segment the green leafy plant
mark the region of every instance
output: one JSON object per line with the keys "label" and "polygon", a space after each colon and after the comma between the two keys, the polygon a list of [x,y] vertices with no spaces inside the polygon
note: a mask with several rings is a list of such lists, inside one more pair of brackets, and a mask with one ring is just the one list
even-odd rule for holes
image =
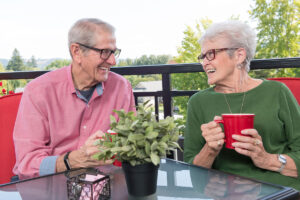
{"label": "green leafy plant", "polygon": [[152,162],[155,166],[160,163],[160,158],[165,157],[170,150],[177,148],[181,149],[177,143],[179,135],[178,129],[173,117],[168,117],[158,122],[152,113],[147,101],[145,103],[137,106],[137,111],[136,115],[132,111],[127,113],[123,110],[114,110],[117,114],[119,118],[118,123],[112,115],[111,117],[111,130],[118,134],[114,135],[106,133],[104,138],[97,141],[101,152],[94,155],[94,158],[101,160],[107,160],[113,158],[123,162],[128,162],[133,166]]}

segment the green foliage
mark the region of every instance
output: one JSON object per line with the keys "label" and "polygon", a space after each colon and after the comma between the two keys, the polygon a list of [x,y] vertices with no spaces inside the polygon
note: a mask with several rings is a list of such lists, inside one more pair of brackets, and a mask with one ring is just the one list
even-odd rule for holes
{"label": "green foliage", "polygon": [[18,71],[23,71],[25,67],[24,64],[23,60],[22,59],[18,50],[16,49],[14,49],[13,54],[6,67],[7,70]]}
{"label": "green foliage", "polygon": [[[300,47],[300,36],[299,32],[300,20],[300,0],[272,0],[268,1],[264,0],[255,0],[255,5],[249,13],[252,18],[257,22],[257,35],[258,39],[257,44],[256,54],[255,58],[272,58],[295,57],[299,57]],[[283,77],[287,76],[291,77],[298,76],[299,78],[300,69],[294,68],[296,69],[262,70],[257,71],[253,71],[249,74],[258,78],[279,77]]]}
{"label": "green foliage", "polygon": [[[6,70],[3,71],[19,71],[30,70],[34,70],[37,68],[31,68],[24,64],[24,62],[18,50],[16,49],[14,49],[13,54],[6,67]],[[15,91],[16,88],[21,87],[25,87],[25,85],[30,81],[28,80],[6,80],[8,81],[3,81],[3,87],[6,88],[7,91]],[[33,59],[35,58],[33,57],[32,57]]]}
{"label": "green foliage", "polygon": [[146,55],[142,55],[142,56],[136,59],[129,59],[131,58],[124,59],[120,59],[120,60],[117,66],[135,66],[148,65],[165,64],[171,59],[171,56],[167,55],[160,55],[156,56],[154,55],[150,55],[149,57]]}
{"label": "green foliage", "polygon": [[[130,58],[124,59],[120,59],[120,60],[117,66],[135,66],[152,65],[163,64],[167,64],[168,62],[171,58],[171,56],[167,55],[157,55],[159,56],[152,55],[148,56],[144,55],[139,58],[135,59],[128,59]],[[135,75],[125,76],[125,78],[129,80],[133,88],[140,82],[143,81],[152,81],[161,80],[161,76],[157,74],[154,74],[150,75]]]}
{"label": "green foliage", "polygon": [[144,76],[138,75],[127,75],[123,76],[131,83],[133,89],[134,88],[141,82],[144,81],[154,81],[161,80],[161,76],[159,75],[142,75]]}
{"label": "green foliage", "polygon": [[177,142],[179,137],[177,125],[172,117],[168,117],[165,119],[158,121],[156,119],[149,108],[148,102],[146,102],[137,106],[137,114],[131,111],[127,113],[123,110],[115,111],[119,118],[119,122],[111,115],[111,130],[119,134],[113,135],[106,133],[104,138],[97,141],[101,152],[94,155],[93,157],[99,160],[104,160],[111,159],[115,154],[115,158],[122,162],[128,162],[133,166],[151,162],[155,165],[159,164],[162,157],[166,157],[167,151],[177,148],[180,148]]}
{"label": "green foliage", "polygon": [[30,60],[26,63],[26,66],[30,68],[37,68],[37,64],[36,60],[34,56],[32,56]]}
{"label": "green foliage", "polygon": [[4,72],[5,70],[4,65],[3,67],[2,63],[0,63],[0,72]]}
{"label": "green foliage", "polygon": [[56,60],[52,62],[47,66],[46,66],[45,70],[53,70],[58,69],[65,66],[70,65],[71,61],[72,60],[64,59],[59,59],[61,60]]}

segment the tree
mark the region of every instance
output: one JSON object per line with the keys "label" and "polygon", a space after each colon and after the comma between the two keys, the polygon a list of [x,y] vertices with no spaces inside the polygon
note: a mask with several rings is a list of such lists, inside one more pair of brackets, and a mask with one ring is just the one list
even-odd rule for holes
{"label": "tree", "polygon": [[63,59],[61,60],[56,60],[52,62],[47,66],[46,66],[45,70],[54,70],[65,66],[70,65],[71,61],[67,59]]}
{"label": "tree", "polygon": [[[300,16],[300,0],[272,0],[268,1],[264,0],[255,0],[255,5],[249,13],[252,18],[257,22],[257,38],[258,36],[256,54],[255,58],[272,58],[295,57],[299,56],[300,48],[300,36],[299,32],[300,28],[299,26]],[[294,69],[262,70],[257,72],[253,72],[253,75],[257,77],[261,77],[265,78],[269,77],[290,76],[300,76],[300,69]]]}
{"label": "tree", "polygon": [[[118,64],[117,66],[133,66],[150,65],[163,64],[167,64],[168,62],[171,58],[171,56],[167,55],[157,55],[159,56],[152,55],[148,56],[146,55],[142,55],[142,56],[136,59],[130,59],[128,58],[123,60],[121,59]],[[153,75],[135,75],[125,76],[130,82],[133,88],[140,82],[143,81],[150,81],[161,80],[161,76],[156,74],[151,74]]]}
{"label": "tree", "polygon": [[168,55],[160,55],[156,56],[154,55],[150,55],[148,58],[146,55],[142,55],[140,58],[133,60],[135,61],[131,64],[134,65],[138,65],[136,66],[145,65],[149,65],[162,64],[166,64],[171,57]]}
{"label": "tree", "polygon": [[17,49],[14,49],[13,54],[6,67],[7,70],[18,71],[23,71],[24,69],[24,64],[19,52]]}
{"label": "tree", "polygon": [[5,69],[2,64],[1,62],[0,65],[0,72],[4,72],[5,70]]}
{"label": "tree", "polygon": [[34,56],[32,56],[28,62],[26,64],[27,67],[32,68],[37,68],[37,62]]}
{"label": "tree", "polygon": [[118,66],[132,66],[133,65],[133,61],[135,60],[128,58],[126,59],[120,59],[117,65]]}
{"label": "tree", "polygon": [[171,59],[171,56],[167,55],[157,55],[159,56],[152,55],[148,56],[146,55],[142,55],[141,57],[134,59],[126,58],[128,59],[120,59],[118,65],[116,66],[135,66],[148,65],[165,64]]}
{"label": "tree", "polygon": [[[6,70],[9,71],[21,71],[25,70],[25,66],[20,54],[18,50],[16,49],[14,49],[13,54],[6,67]],[[15,91],[16,88],[25,86],[26,82],[25,80],[9,80],[11,81],[7,81],[7,86],[6,84],[7,90],[9,90]]]}
{"label": "tree", "polygon": [[[203,19],[198,23],[196,25],[196,30],[193,30],[192,26],[188,26],[184,32],[184,37],[182,41],[181,45],[178,49],[178,56],[174,57],[174,61],[178,63],[194,63],[198,62],[197,58],[201,51],[201,47],[198,41],[206,28],[213,22],[208,19]],[[172,74],[171,80],[172,82],[172,87],[177,90],[199,90],[204,89],[209,87],[207,83],[207,77],[205,73],[200,72],[198,73],[194,73]],[[175,104],[179,109],[179,113],[186,116],[186,112],[188,97],[177,97],[173,99]]]}

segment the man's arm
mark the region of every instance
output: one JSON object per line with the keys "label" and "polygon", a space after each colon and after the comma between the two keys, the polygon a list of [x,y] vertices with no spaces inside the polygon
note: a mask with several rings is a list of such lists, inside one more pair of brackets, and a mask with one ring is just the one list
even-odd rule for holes
{"label": "man's arm", "polygon": [[29,94],[28,89],[30,92],[30,87],[25,90],[22,96],[15,124],[13,136],[15,146],[16,160],[16,164],[14,168],[14,173],[19,175],[21,179],[39,176],[39,170],[42,160],[50,155],[52,151],[51,147],[45,145],[50,142],[49,127],[47,119],[44,114],[42,109],[34,102],[34,97]]}

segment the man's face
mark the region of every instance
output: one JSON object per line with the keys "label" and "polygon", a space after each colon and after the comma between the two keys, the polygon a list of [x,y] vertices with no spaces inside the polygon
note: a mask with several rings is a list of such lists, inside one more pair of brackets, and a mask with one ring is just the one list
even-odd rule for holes
{"label": "man's face", "polygon": [[[106,81],[111,67],[116,64],[116,60],[114,54],[112,54],[106,59],[101,58],[100,52],[90,49],[84,53],[83,54],[81,60],[81,64],[80,66],[85,73],[85,79],[89,79],[88,82],[91,82],[95,84]],[[98,35],[95,46],[93,46],[94,48],[103,49],[115,50],[116,48],[116,40],[114,34],[113,34],[109,32],[102,31],[98,31],[97,33]]]}

